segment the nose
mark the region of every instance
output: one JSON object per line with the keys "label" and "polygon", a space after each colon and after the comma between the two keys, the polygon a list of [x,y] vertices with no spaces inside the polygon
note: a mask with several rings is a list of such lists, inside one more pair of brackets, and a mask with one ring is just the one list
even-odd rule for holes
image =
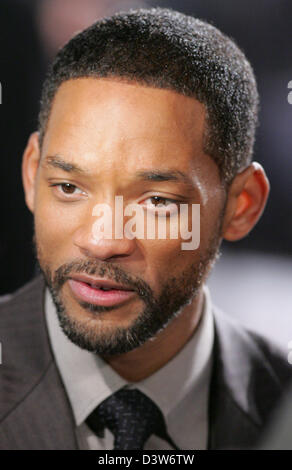
{"label": "nose", "polygon": [[116,258],[129,257],[134,252],[136,245],[136,241],[125,236],[123,232],[119,232],[119,236],[115,238],[115,228],[114,223],[110,232],[112,234],[111,238],[105,235],[106,232],[98,231],[96,229],[96,220],[91,214],[87,219],[82,221],[82,222],[73,234],[73,244],[79,249],[80,253],[88,258],[92,258],[104,261]]}

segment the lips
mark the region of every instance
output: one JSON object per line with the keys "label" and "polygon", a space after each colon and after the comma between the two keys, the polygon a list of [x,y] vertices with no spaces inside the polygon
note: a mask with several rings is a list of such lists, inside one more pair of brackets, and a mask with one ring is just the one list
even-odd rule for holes
{"label": "lips", "polygon": [[71,277],[68,281],[68,283],[73,294],[79,300],[96,305],[105,306],[112,306],[124,303],[135,295],[135,291],[130,289],[125,286],[116,283],[112,281],[101,279],[97,279],[87,275],[80,274]]}

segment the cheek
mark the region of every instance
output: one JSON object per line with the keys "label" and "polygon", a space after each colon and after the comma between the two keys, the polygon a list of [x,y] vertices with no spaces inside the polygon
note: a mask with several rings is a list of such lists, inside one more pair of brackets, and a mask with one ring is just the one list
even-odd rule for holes
{"label": "cheek", "polygon": [[221,234],[221,229],[223,210],[223,206],[222,202],[215,201],[214,204],[210,204],[209,206],[201,208],[201,226],[200,249],[203,254],[206,250],[210,249],[215,242],[219,243]]}
{"label": "cheek", "polygon": [[[161,286],[166,280],[172,277],[178,277],[182,272],[187,270],[192,265],[198,266],[202,259],[208,258],[209,254],[214,248],[214,239],[216,245],[219,241],[218,237],[219,219],[220,210],[217,203],[200,207],[199,235],[200,239],[198,248],[187,250],[182,248],[182,243],[186,242],[189,243],[190,239],[186,240],[181,238],[176,239],[156,240],[148,240],[140,241],[141,245],[141,249],[144,253],[146,267],[145,280],[148,280],[156,291],[156,286]],[[195,230],[192,229],[192,225],[190,223],[188,227],[189,232],[194,234],[193,238],[195,238]]]}
{"label": "cheek", "polygon": [[199,263],[200,257],[200,246],[198,249],[186,251],[181,248],[182,239],[177,240],[157,240],[153,241],[147,240],[143,241],[143,245],[141,249],[144,253],[146,271],[144,274],[144,278],[151,286],[156,293],[159,289],[159,286],[163,285],[169,279],[173,277],[177,277],[191,265],[195,263]]}
{"label": "cheek", "polygon": [[35,207],[34,219],[36,239],[40,256],[49,263],[58,266],[66,259],[66,253],[69,254],[70,250],[70,240],[72,240],[72,234],[75,230],[78,217],[75,217],[74,211],[65,206],[63,207],[51,199],[48,195],[46,191],[40,191],[38,195],[36,209]]}

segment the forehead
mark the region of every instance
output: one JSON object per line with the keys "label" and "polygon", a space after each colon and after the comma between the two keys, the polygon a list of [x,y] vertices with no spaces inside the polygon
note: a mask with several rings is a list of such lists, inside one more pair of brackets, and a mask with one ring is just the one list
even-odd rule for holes
{"label": "forehead", "polygon": [[213,160],[203,153],[203,140],[205,125],[205,107],[195,99],[183,95],[171,90],[154,88],[116,79],[82,78],[64,82],[59,88],[54,99],[44,141],[43,149],[46,154],[62,153],[65,158],[70,156],[70,161],[81,163],[90,164],[94,161],[100,163],[126,165],[128,169],[132,166],[175,166],[179,169],[188,171],[198,165],[212,165]]}

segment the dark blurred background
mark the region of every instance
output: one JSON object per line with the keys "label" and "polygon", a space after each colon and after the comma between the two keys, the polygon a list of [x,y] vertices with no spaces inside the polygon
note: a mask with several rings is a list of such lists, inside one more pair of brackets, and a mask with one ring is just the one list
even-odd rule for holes
{"label": "dark blurred background", "polygon": [[13,291],[31,278],[35,269],[32,243],[33,221],[24,201],[21,179],[21,164],[22,154],[29,134],[36,129],[41,86],[48,64],[58,49],[76,32],[83,29],[100,17],[109,15],[117,11],[141,6],[148,7],[154,6],[169,7],[208,21],[233,38],[246,54],[254,69],[257,79],[261,101],[260,124],[257,135],[254,158],[264,166],[271,183],[271,193],[264,215],[250,235],[240,242],[223,244],[222,255],[209,282],[213,297],[220,306],[247,324],[282,341],[292,340],[292,310],[291,306],[292,268],[292,105],[288,103],[288,84],[292,79],[292,0],[183,0],[156,1],[66,0],[0,0],[0,80],[2,87],[2,102],[0,109],[1,156],[0,161],[2,182],[0,187],[1,207],[0,252],[0,295]]}

